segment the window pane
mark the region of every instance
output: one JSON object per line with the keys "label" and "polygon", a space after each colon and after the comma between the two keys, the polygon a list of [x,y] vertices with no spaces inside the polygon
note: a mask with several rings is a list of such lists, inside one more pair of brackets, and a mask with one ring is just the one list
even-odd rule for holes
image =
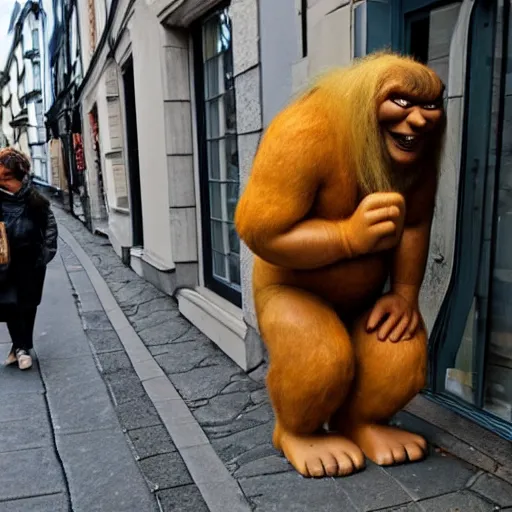
{"label": "window pane", "polygon": [[222,222],[213,221],[211,222],[212,236],[212,246],[213,250],[224,254],[223,230],[222,227]]}
{"label": "window pane", "polygon": [[219,29],[219,43],[218,52],[225,52],[231,49],[231,23],[230,19],[228,15],[228,10],[224,9],[219,15],[218,20],[220,24]]}
{"label": "window pane", "polygon": [[232,253],[239,254],[240,252],[240,240],[238,235],[234,224],[229,224],[229,244],[230,252]]}
{"label": "window pane", "polygon": [[474,301],[467,320],[463,338],[456,356],[454,368],[447,368],[445,379],[445,390],[471,404],[475,403],[476,382],[473,371],[474,365],[473,355],[475,350],[475,338],[474,334],[475,320],[475,301]]}
{"label": "window pane", "polygon": [[234,216],[238,200],[239,192],[239,187],[238,183],[227,183],[227,200],[228,220],[234,221]]}
{"label": "window pane", "polygon": [[[490,331],[488,342],[486,363],[484,409],[512,423],[512,157],[512,92],[509,87],[505,88],[503,128],[502,132],[501,163],[498,179],[497,209],[494,221],[496,237],[494,241],[495,247],[495,256],[493,264],[489,314]],[[512,75],[512,64],[509,59],[507,66],[507,77]],[[512,35],[509,30],[509,47],[512,43]],[[495,159],[491,153],[491,166]],[[496,42],[499,46],[499,36]],[[497,87],[494,92],[500,92]]]}
{"label": "window pane", "polygon": [[226,278],[225,259],[226,257],[222,254],[215,252],[213,252],[213,269],[214,275],[215,275],[222,278]]}
{"label": "window pane", "polygon": [[237,141],[236,136],[226,137],[225,143],[226,153],[227,179],[230,181],[239,181],[238,153],[237,146]]}
{"label": "window pane", "polygon": [[219,95],[221,91],[219,81],[219,69],[220,61],[218,57],[210,60],[206,62],[204,71],[205,73],[205,99],[209,99]]}
{"label": "window pane", "polygon": [[39,34],[38,29],[34,29],[32,32],[32,46],[33,50],[39,50]]}
{"label": "window pane", "polygon": [[211,216],[212,218],[222,220],[222,209],[221,188],[221,184],[217,182],[210,182],[209,187],[210,192]]}
{"label": "window pane", "polygon": [[215,56],[218,52],[219,28],[217,21],[217,18],[213,17],[203,26],[203,57],[205,61]]}
{"label": "window pane", "polygon": [[228,51],[223,54],[224,80],[225,86],[225,90],[228,90],[234,87],[233,59],[232,52]]}
{"label": "window pane", "polygon": [[207,131],[206,136],[208,139],[217,138],[220,136],[220,129],[219,106],[219,100],[212,100],[206,103],[206,123]]}
{"label": "window pane", "polygon": [[230,276],[231,282],[235,284],[240,285],[240,263],[239,258],[236,254],[233,254],[229,255],[229,266]]}
{"label": "window pane", "polygon": [[209,175],[210,179],[219,180],[220,178],[220,168],[219,141],[208,141],[207,143]]}
{"label": "window pane", "polygon": [[226,133],[232,134],[236,133],[236,119],[235,96],[235,90],[230,88],[223,97],[225,111],[226,121]]}

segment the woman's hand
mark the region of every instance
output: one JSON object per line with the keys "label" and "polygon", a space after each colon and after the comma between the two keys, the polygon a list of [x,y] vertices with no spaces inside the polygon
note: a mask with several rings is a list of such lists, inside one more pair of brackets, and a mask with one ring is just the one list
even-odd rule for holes
{"label": "woman's hand", "polygon": [[410,339],[415,335],[420,323],[420,315],[417,300],[413,301],[407,299],[397,293],[390,293],[377,301],[371,313],[367,323],[367,328],[368,332],[374,332],[378,327],[378,340],[385,341],[388,339],[393,342],[397,342]]}

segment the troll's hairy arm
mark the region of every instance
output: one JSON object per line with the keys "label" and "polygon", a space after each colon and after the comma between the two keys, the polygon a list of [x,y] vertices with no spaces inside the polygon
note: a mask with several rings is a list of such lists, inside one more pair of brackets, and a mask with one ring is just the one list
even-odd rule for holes
{"label": "troll's hairy arm", "polygon": [[235,218],[237,231],[253,253],[269,263],[287,268],[302,269],[320,268],[353,257],[390,248],[395,244],[394,235],[403,217],[403,200],[399,194],[373,194],[365,199],[348,219],[332,220],[316,217],[311,214],[318,191],[325,184],[330,172],[352,172],[336,169],[336,153],[339,149],[339,144],[327,117],[322,115],[315,103],[303,102],[281,113],[269,127],[262,140],[257,152],[250,178],[237,207]]}
{"label": "troll's hairy arm", "polygon": [[407,204],[407,213],[402,237],[395,251],[391,273],[391,291],[377,302],[369,318],[367,327],[371,331],[379,326],[378,335],[380,340],[384,341],[388,339],[395,342],[413,337],[420,324],[419,301],[419,294],[425,271],[428,254],[432,221],[434,210],[437,181],[436,175],[432,172],[409,194]]}

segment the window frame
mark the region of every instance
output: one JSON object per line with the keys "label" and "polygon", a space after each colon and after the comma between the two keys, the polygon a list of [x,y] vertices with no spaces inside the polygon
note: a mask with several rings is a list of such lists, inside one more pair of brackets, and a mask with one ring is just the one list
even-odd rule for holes
{"label": "window frame", "polygon": [[[206,287],[238,307],[242,308],[242,295],[240,283],[240,291],[223,282],[215,277],[213,271],[213,253],[210,208],[208,155],[206,139],[206,114],[204,92],[205,81],[203,55],[203,37],[202,30],[205,23],[218,12],[229,7],[230,1],[225,1],[218,4],[193,24],[192,31],[194,82],[196,108],[197,138],[199,182],[199,189],[201,205],[201,227],[203,278]],[[235,109],[236,113],[236,86],[235,89]],[[236,138],[238,146],[238,131],[237,129]],[[229,51],[233,52],[233,42]],[[240,274],[241,272],[241,254],[240,256]]]}

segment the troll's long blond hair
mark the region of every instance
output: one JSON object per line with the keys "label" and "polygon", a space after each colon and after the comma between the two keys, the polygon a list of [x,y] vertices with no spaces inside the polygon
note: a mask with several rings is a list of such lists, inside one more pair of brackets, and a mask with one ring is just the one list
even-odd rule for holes
{"label": "troll's long blond hair", "polygon": [[445,86],[435,72],[426,66],[410,58],[386,52],[378,52],[358,60],[348,67],[332,70],[317,78],[305,93],[314,89],[323,91],[327,107],[336,126],[340,127],[340,135],[345,140],[342,149],[345,162],[355,168],[359,185],[363,193],[407,189],[408,183],[426,166],[438,173],[445,123],[444,111],[442,120],[432,137],[432,146],[425,151],[427,161],[423,162],[422,168],[408,176],[400,176],[392,172],[390,159],[384,148],[382,135],[378,120],[378,106],[392,93],[404,94],[406,98],[417,98],[423,101],[432,101],[439,98]]}

